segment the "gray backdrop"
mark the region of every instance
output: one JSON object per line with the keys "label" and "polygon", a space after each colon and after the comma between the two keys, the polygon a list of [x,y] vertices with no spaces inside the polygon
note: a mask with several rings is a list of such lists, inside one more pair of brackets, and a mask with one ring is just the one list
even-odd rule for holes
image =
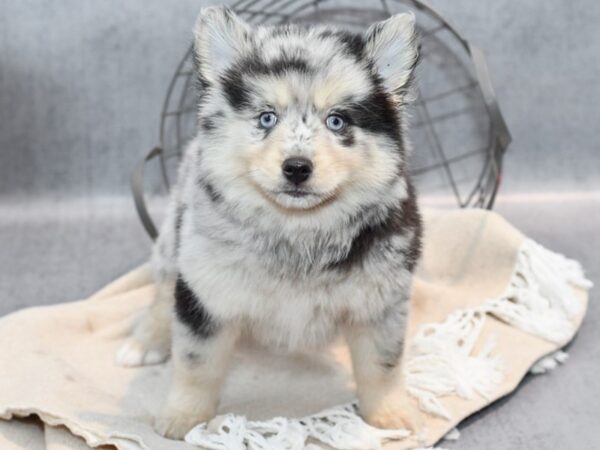
{"label": "gray backdrop", "polygon": [[[82,1],[0,0],[0,315],[22,307],[80,299],[148,257],[149,241],[136,220],[128,190],[128,176],[134,164],[158,139],[159,114],[167,84],[190,39],[191,26],[202,1],[127,0]],[[600,117],[600,27],[600,3],[593,0],[542,0],[512,1],[438,0],[433,3],[459,26],[461,32],[485,49],[498,96],[514,139],[506,158],[505,180],[497,208],[524,231],[545,245],[581,260],[593,281],[600,281],[599,245],[600,213],[600,150],[596,134]],[[468,421],[460,442],[446,446],[463,449],[502,448],[511,449],[600,448],[596,430],[600,407],[596,399],[600,391],[600,352],[598,348],[600,311],[593,291],[591,308],[581,333],[571,350],[571,362],[551,375],[527,381],[515,396]]]}

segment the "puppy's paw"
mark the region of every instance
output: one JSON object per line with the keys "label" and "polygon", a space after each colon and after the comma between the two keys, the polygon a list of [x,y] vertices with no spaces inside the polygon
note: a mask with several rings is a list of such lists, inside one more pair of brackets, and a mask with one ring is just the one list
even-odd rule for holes
{"label": "puppy's paw", "polygon": [[366,422],[375,427],[386,429],[405,429],[410,431],[414,434],[420,432],[422,427],[422,418],[419,410],[412,400],[405,394],[400,396],[391,396],[373,405],[369,405],[362,414]]}
{"label": "puppy's paw", "polygon": [[207,421],[212,417],[206,417],[184,414],[172,414],[166,413],[159,416],[155,419],[154,428],[158,433],[167,438],[177,440],[183,440],[188,432],[197,425]]}
{"label": "puppy's paw", "polygon": [[125,367],[133,367],[156,364],[159,364],[167,360],[169,356],[169,346],[162,343],[143,342],[134,337],[130,337],[124,342],[118,350],[116,356],[116,361],[118,365]]}

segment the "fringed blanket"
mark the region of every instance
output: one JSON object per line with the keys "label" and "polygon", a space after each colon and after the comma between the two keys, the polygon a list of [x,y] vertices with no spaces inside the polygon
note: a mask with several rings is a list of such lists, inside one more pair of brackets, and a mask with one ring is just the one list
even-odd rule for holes
{"label": "fringed blanket", "polygon": [[0,449],[28,449],[72,450],[94,447],[126,449],[179,450],[200,448],[224,450],[371,449],[401,449],[433,446],[466,417],[515,389],[528,371],[542,372],[565,360],[565,353],[555,353],[573,338],[586,311],[588,282],[578,263],[556,254],[525,237],[495,213],[473,210],[425,212],[424,254],[413,289],[405,366],[407,387],[422,411],[421,430],[409,438],[407,430],[378,430],[363,423],[355,409],[349,355],[342,342],[318,354],[275,355],[254,347],[240,347],[227,381],[219,415],[208,424],[198,424],[181,443],[165,439],[154,432],[151,419],[160,406],[167,384],[171,365],[167,364],[136,369],[119,368],[114,362],[114,353],[130,328],[133,317],[151,301],[153,288],[148,267],[142,267],[119,279],[85,301],[19,311],[0,320],[0,419]]}

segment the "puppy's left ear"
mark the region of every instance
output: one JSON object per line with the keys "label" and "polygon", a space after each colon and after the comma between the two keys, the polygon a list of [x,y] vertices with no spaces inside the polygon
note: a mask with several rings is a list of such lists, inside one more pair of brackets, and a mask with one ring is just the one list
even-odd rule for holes
{"label": "puppy's left ear", "polygon": [[366,53],[374,63],[374,69],[381,78],[387,91],[403,98],[408,94],[408,90],[415,66],[418,60],[418,46],[415,28],[415,17],[413,13],[405,13],[395,15],[384,21],[374,24],[365,33]]}

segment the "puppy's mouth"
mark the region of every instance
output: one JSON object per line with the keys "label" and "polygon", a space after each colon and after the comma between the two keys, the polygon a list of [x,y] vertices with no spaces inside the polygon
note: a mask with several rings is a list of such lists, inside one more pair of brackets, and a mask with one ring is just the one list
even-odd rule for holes
{"label": "puppy's mouth", "polygon": [[280,191],[275,194],[281,194],[286,195],[297,198],[301,198],[312,195],[316,195],[316,194],[310,191],[303,189],[295,188],[297,189],[289,189]]}
{"label": "puppy's mouth", "polygon": [[294,187],[271,191],[270,196],[275,203],[287,209],[296,210],[310,210],[330,200],[330,196],[315,192],[309,189]]}

